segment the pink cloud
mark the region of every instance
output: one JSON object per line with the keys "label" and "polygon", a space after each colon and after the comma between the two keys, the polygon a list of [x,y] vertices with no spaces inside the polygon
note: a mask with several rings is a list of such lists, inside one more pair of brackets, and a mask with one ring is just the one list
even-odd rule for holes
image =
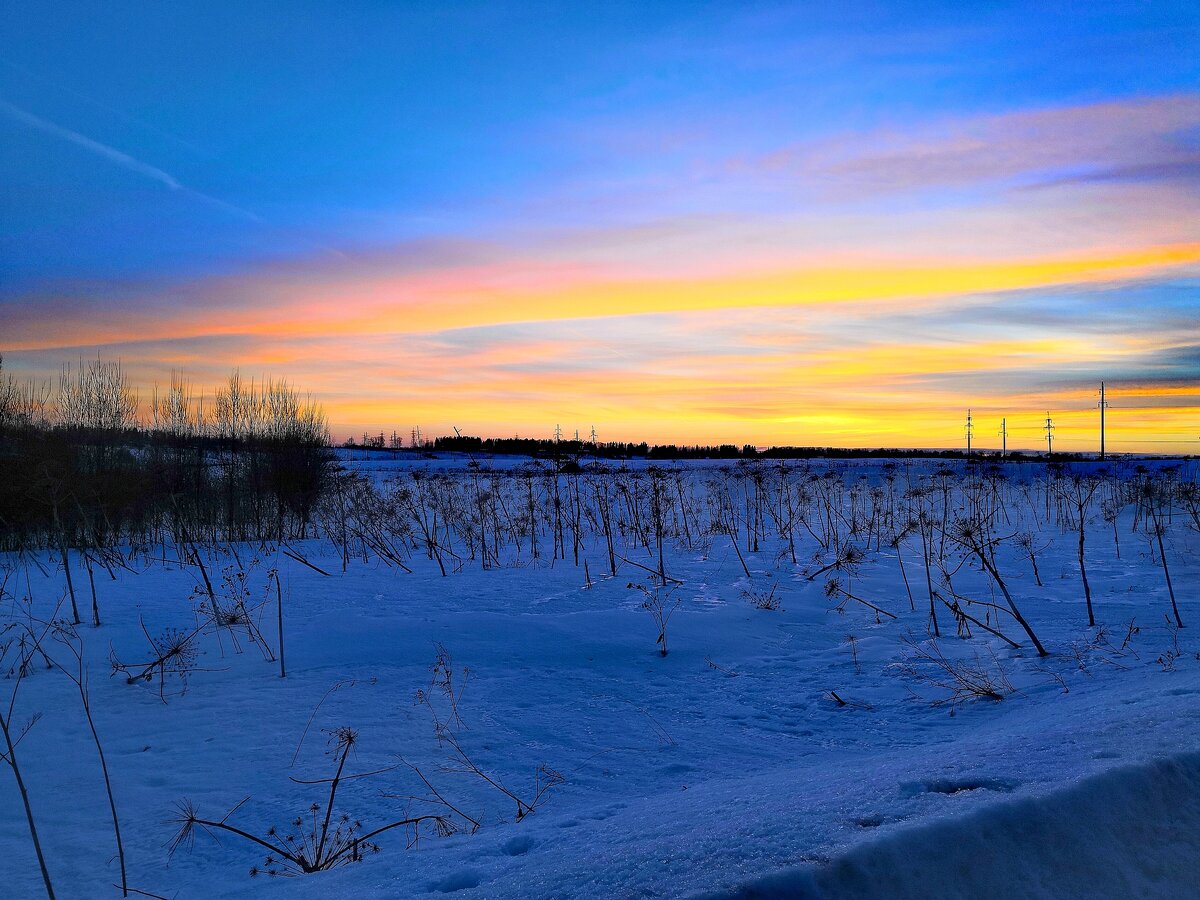
{"label": "pink cloud", "polygon": [[790,147],[734,165],[738,168],[767,175],[799,178],[824,195],[847,197],[939,187],[960,187],[980,183],[1068,173],[1138,171],[1165,176],[1194,170],[1200,159],[1194,135],[1189,142],[1185,133],[1200,126],[1200,94],[1181,95],[1007,113],[854,134]]}

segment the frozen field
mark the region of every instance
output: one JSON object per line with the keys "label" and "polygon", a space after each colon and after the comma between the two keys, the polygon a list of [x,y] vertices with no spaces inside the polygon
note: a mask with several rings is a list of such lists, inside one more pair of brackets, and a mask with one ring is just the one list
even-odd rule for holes
{"label": "frozen field", "polygon": [[[1097,625],[1089,627],[1079,563],[1078,497],[1093,481],[1048,480],[1044,465],[979,479],[931,463],[799,464],[755,478],[723,463],[683,464],[656,499],[649,477],[561,475],[558,520],[552,476],[481,476],[457,459],[347,462],[377,488],[351,525],[328,512],[324,535],[280,545],[198,546],[214,601],[197,564],[176,546],[125,549],[124,566],[93,567],[101,627],[90,625],[91,590],[78,553],[71,556],[93,715],[110,771],[131,888],[166,897],[466,897],[1189,896],[1200,881],[1200,568],[1192,470],[1100,478],[1084,512],[1086,569]],[[58,553],[0,557],[8,679],[0,687],[14,729],[40,714],[16,750],[50,874],[59,897],[119,896],[119,868],[99,758],[74,684],[45,660],[69,661],[70,635],[47,633],[49,619],[70,615]],[[416,813],[445,815],[455,834],[393,828],[361,862],[295,878],[269,878],[264,849],[237,835],[198,829],[171,854],[185,799],[201,818],[227,822],[268,841],[301,834],[324,814],[339,748],[332,731],[342,726],[358,733],[336,792],[333,828],[343,811],[364,833]],[[5,897],[45,894],[19,793],[8,767],[0,768],[0,843]],[[127,684],[170,628],[189,635],[190,671]],[[1041,657],[970,545],[977,541],[1047,654]],[[612,576],[597,484],[608,484],[616,575]],[[440,650],[450,659],[454,704],[430,672]],[[1176,628],[1154,523],[1158,523],[1183,629]],[[653,603],[673,610],[660,656]],[[17,672],[28,634],[44,636],[22,679]],[[278,601],[281,597],[287,676],[278,677]],[[212,625],[209,604],[248,615]],[[654,588],[660,530],[667,588]],[[410,502],[385,503],[396,478]],[[535,488],[532,517],[512,507]],[[395,526],[384,545],[373,543],[380,521]],[[931,592],[942,638],[930,642]],[[550,789],[533,805],[538,770]]]}

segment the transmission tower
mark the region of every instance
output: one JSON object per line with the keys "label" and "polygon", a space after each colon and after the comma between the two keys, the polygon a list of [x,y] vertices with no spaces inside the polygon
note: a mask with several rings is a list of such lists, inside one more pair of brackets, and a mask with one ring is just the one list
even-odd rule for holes
{"label": "transmission tower", "polygon": [[966,427],[965,431],[966,435],[967,458],[970,459],[972,450],[973,423],[971,410],[968,408],[966,420]]}
{"label": "transmission tower", "polygon": [[1105,446],[1105,412],[1108,405],[1105,395],[1105,386],[1103,380],[1100,384],[1098,407],[1100,411],[1100,450],[1099,457],[1102,462],[1106,457]]}
{"label": "transmission tower", "polygon": [[554,439],[556,443],[560,442],[562,433],[561,426],[556,424],[554,432]]}
{"label": "transmission tower", "polygon": [[1002,426],[999,434],[1002,439],[1002,443],[1001,460],[1003,461],[1006,457],[1006,443],[1007,439],[1006,418],[1002,418]]}
{"label": "transmission tower", "polygon": [[597,438],[595,426],[591,426],[590,441],[593,446],[595,446],[597,442]]}
{"label": "transmission tower", "polygon": [[1047,415],[1043,429],[1046,433],[1048,460],[1052,455],[1052,439],[1054,427],[1048,410]]}

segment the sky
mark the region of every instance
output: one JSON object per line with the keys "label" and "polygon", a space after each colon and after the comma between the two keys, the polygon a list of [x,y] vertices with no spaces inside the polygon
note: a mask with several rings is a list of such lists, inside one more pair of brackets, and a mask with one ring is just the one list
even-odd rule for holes
{"label": "sky", "polygon": [[284,377],[325,404],[335,438],[384,431],[550,437],[556,427],[605,440],[860,446],[962,447],[970,408],[977,446],[997,446],[1003,420],[1011,447],[1043,447],[1045,416],[1053,416],[1057,449],[1096,447],[1098,385],[1107,382],[1109,449],[1195,452],[1200,445],[1200,7],[1195,3],[672,3],[48,3],[0,1],[0,344],[5,370],[44,379],[77,358],[119,358],[144,389],[179,372],[198,386],[214,386],[237,366],[245,377]]}

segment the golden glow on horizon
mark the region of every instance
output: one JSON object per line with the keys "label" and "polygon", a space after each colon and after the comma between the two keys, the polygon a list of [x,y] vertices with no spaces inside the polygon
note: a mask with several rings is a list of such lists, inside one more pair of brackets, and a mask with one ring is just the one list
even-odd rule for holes
{"label": "golden glow on horizon", "polygon": [[[497,436],[550,434],[555,423],[587,433],[595,423],[605,438],[656,442],[955,447],[963,445],[961,413],[975,409],[979,446],[988,446],[988,430],[1008,416],[1011,446],[1038,448],[1046,408],[1054,411],[1057,447],[1083,450],[1095,444],[1094,393],[1080,389],[994,390],[1008,377],[1037,386],[1039,373],[1082,365],[1104,369],[1172,347],[1173,334],[1054,333],[1049,336],[989,336],[986,328],[927,338],[877,331],[881,314],[956,308],[958,317],[971,319],[969,296],[1060,284],[1099,285],[1166,273],[1200,261],[1200,244],[1179,244],[1119,253],[966,264],[829,266],[739,277],[569,283],[510,293],[450,286],[449,272],[439,273],[441,302],[403,306],[379,300],[385,285],[326,286],[345,297],[336,304],[300,300],[301,318],[290,323],[275,310],[263,317],[225,323],[244,340],[199,352],[178,334],[156,344],[151,326],[121,355],[160,358],[168,369],[184,358],[197,384],[219,381],[222,368],[251,362],[257,371],[286,375],[325,404],[337,438],[421,425],[428,434],[470,433]],[[1113,450],[1189,451],[1194,441],[1200,384],[1111,384],[1114,399],[1109,438]],[[669,313],[674,327],[657,340],[645,313]],[[832,321],[844,337],[808,336],[808,326],[828,328]],[[341,311],[338,322],[314,320],[316,311]],[[461,333],[483,335],[460,344]],[[780,330],[779,315],[793,328]]]}
{"label": "golden glow on horizon", "polygon": [[[877,406],[851,411],[782,416],[762,423],[721,415],[675,416],[667,430],[660,415],[652,413],[626,415],[617,429],[597,426],[600,439],[655,443],[786,445],[805,446],[962,448],[966,408],[939,406],[935,409],[907,407],[889,410]],[[1106,441],[1111,452],[1200,453],[1200,433],[1195,406],[1109,410]],[[977,448],[999,448],[1001,418],[1007,419],[1009,449],[1044,449],[1044,408],[1015,409],[994,404],[985,409],[973,407]],[[411,424],[421,422],[425,435],[454,434],[450,427],[434,428],[427,423],[445,421],[446,410],[438,405],[405,404],[403,422],[379,423],[379,406],[333,405],[330,410],[344,421],[369,423],[333,429],[338,439],[395,430],[406,437]],[[522,411],[520,420],[504,420],[491,427],[462,427],[463,433],[500,437],[551,437],[556,423],[570,436],[577,427],[585,439],[593,423],[587,418],[567,419],[547,408],[540,419],[536,410]],[[1064,451],[1094,451],[1098,444],[1098,412],[1089,406],[1083,409],[1050,409],[1055,425],[1055,448]],[[495,411],[479,411],[480,416],[495,416]],[[453,423],[471,420],[455,417]]]}
{"label": "golden glow on horizon", "polygon": [[[549,436],[555,423],[584,434],[596,423],[603,439],[687,443],[733,443],[856,446],[962,447],[965,410],[974,409],[977,447],[991,446],[1002,417],[1007,417],[1011,447],[1037,449],[1044,445],[1043,420],[1048,409],[1056,422],[1055,445],[1062,450],[1093,449],[1097,439],[1096,391],[1072,389],[1006,397],[980,394],[953,386],[956,376],[1002,376],[1006,357],[1019,374],[1022,360],[1036,370],[1051,361],[1072,361],[1075,351],[1121,354],[1122,347],[1063,346],[1050,343],[992,342],[982,347],[886,346],[842,367],[815,358],[811,366],[781,360],[782,365],[746,372],[740,362],[713,361],[705,375],[632,368],[598,375],[588,372],[554,373],[549,387],[541,376],[502,371],[485,384],[474,381],[450,394],[410,392],[400,399],[369,402],[331,396],[330,413],[336,422],[365,424],[338,430],[340,436],[406,429],[403,423],[423,423],[427,433],[450,433],[453,424],[469,433],[496,436]],[[1108,447],[1114,451],[1192,452],[1200,450],[1197,405],[1199,384],[1155,387],[1109,385]],[[950,380],[922,386],[929,373],[948,376]],[[1158,406],[1145,405],[1159,397],[1175,401]],[[897,371],[896,363],[907,359],[907,367]]]}
{"label": "golden glow on horizon", "polygon": [[237,308],[215,319],[202,309],[182,308],[154,323],[135,317],[122,324],[88,323],[87,333],[67,334],[61,323],[55,323],[54,339],[36,336],[36,322],[25,328],[35,334],[9,342],[11,350],[144,340],[166,340],[215,335],[249,335],[287,337],[369,334],[417,334],[504,324],[730,309],[905,301],[924,304],[948,297],[1068,285],[1097,284],[1142,278],[1200,264],[1200,243],[1181,243],[1103,254],[1056,255],[1000,261],[947,261],[917,264],[877,259],[708,278],[574,278],[552,283],[508,287],[494,270],[481,279],[476,271],[440,272],[435,279],[414,277],[284,286],[289,299],[280,306],[260,310]]}

